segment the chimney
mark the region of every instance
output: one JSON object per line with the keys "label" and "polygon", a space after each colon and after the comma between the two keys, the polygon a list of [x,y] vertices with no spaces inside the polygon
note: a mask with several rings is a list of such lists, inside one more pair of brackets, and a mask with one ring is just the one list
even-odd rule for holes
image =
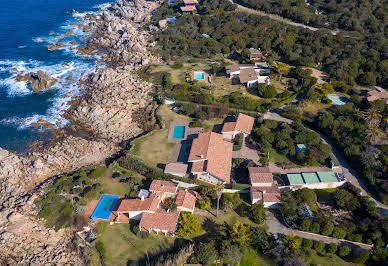
{"label": "chimney", "polygon": [[141,196],[141,201],[144,201],[144,196]]}
{"label": "chimney", "polygon": [[204,155],[202,153],[200,156],[201,159],[204,159]]}
{"label": "chimney", "polygon": [[164,188],[165,185],[164,184],[160,185]]}
{"label": "chimney", "polygon": [[169,211],[171,210],[167,209],[167,213],[169,213]]}

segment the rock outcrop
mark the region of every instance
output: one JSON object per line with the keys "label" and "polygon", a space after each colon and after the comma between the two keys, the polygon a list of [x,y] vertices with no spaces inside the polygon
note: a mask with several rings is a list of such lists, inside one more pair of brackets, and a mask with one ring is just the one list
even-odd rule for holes
{"label": "rock outcrop", "polygon": [[45,72],[39,70],[38,72],[31,72],[27,74],[22,74],[24,73],[18,74],[15,78],[15,80],[19,82],[24,81],[28,83],[33,91],[38,92],[50,88],[56,84],[57,80]]}
{"label": "rock outcrop", "polygon": [[[65,116],[71,121],[73,130],[81,129],[91,133],[89,138],[80,137],[76,132],[59,137],[46,148],[22,156],[0,148],[0,262],[16,265],[82,265],[86,263],[82,260],[82,243],[74,243],[76,240],[74,232],[70,229],[55,231],[44,226],[44,222],[36,217],[33,199],[36,195],[35,188],[47,179],[53,176],[78,169],[86,165],[101,163],[108,157],[121,150],[120,144],[144,132],[144,124],[132,115],[141,111],[145,117],[152,117],[154,108],[152,104],[152,84],[142,81],[137,77],[136,72],[141,66],[150,62],[157,63],[160,59],[150,54],[149,49],[154,45],[149,41],[150,33],[143,31],[142,26],[150,19],[151,12],[161,4],[157,1],[135,0],[131,2],[120,0],[112,6],[111,11],[104,10],[100,18],[90,15],[83,19],[94,23],[92,34],[88,37],[86,51],[98,51],[101,55],[106,67],[101,69],[97,67],[96,72],[79,82],[86,92],[82,98],[74,101]],[[47,88],[53,81],[39,74],[35,88]],[[25,81],[30,82],[31,75],[27,76]]]}

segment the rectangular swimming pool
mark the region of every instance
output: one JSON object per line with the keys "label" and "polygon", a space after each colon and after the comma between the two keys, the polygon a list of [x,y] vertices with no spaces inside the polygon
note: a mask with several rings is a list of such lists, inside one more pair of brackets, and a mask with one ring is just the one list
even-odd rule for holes
{"label": "rectangular swimming pool", "polygon": [[335,94],[331,94],[327,96],[329,97],[328,98],[332,101],[332,104],[338,106],[342,106],[346,104],[346,103],[350,101],[349,100],[347,97],[341,96]]}
{"label": "rectangular swimming pool", "polygon": [[195,73],[194,71],[194,79],[197,80],[204,80],[205,78],[205,73],[201,71],[200,72],[196,71]]}
{"label": "rectangular swimming pool", "polygon": [[176,21],[176,18],[174,17],[172,18],[168,18],[166,19],[170,22]]}
{"label": "rectangular swimming pool", "polygon": [[108,220],[119,198],[118,196],[108,195],[104,194],[101,198],[91,216],[91,217],[101,219]]}
{"label": "rectangular swimming pool", "polygon": [[176,126],[174,127],[173,138],[176,139],[183,139],[185,135],[185,126]]}

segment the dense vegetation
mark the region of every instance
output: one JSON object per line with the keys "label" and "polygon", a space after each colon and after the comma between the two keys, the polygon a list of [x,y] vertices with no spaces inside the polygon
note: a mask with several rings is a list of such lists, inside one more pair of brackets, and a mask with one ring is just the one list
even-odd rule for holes
{"label": "dense vegetation", "polygon": [[[251,47],[260,48],[269,54],[269,60],[279,60],[298,66],[320,66],[331,75],[332,79],[340,80],[352,85],[356,83],[367,85],[383,84],[387,86],[388,79],[387,40],[379,36],[369,39],[363,39],[347,38],[341,35],[336,36],[320,31],[313,32],[301,28],[284,26],[284,24],[260,16],[237,12],[222,12],[213,9],[210,15],[203,14],[199,16],[187,15],[180,16],[176,22],[155,36],[155,40],[159,42],[160,52],[164,59],[168,60],[172,57],[210,57],[221,53],[227,55],[240,50]],[[153,19],[156,24],[165,12],[175,12],[174,7],[166,5],[156,12]],[[206,38],[201,35],[206,34],[212,38]]]}
{"label": "dense vegetation", "polygon": [[[266,155],[270,152],[270,149],[274,149],[278,152],[286,156],[290,160],[296,164],[305,166],[306,165],[312,166],[313,165],[330,165],[331,161],[331,151],[330,146],[324,143],[318,134],[307,129],[299,122],[295,122],[290,125],[271,120],[265,120],[262,122],[254,126],[251,137],[251,140],[259,146],[262,153]],[[296,144],[304,144],[308,147],[306,151],[298,153],[296,151]],[[268,165],[268,156],[262,156],[261,160],[261,164]],[[289,165],[280,165],[283,167],[287,167]]]}
{"label": "dense vegetation", "polygon": [[294,21],[314,26],[335,29],[339,28],[348,31],[355,31],[363,33],[376,33],[383,32],[388,18],[387,9],[383,6],[388,4],[383,0],[364,1],[358,0],[339,1],[319,0],[304,1],[298,0],[237,0],[236,2],[248,7],[270,13],[276,14],[293,20]]}
{"label": "dense vegetation", "polygon": [[[367,197],[359,195],[359,189],[347,182],[346,187],[328,191],[326,190],[316,190],[304,189],[291,192],[282,192],[282,198],[283,202],[281,210],[288,224],[292,227],[302,230],[342,239],[346,239],[357,242],[363,242],[375,245],[370,259],[375,263],[383,263],[386,259],[385,244],[388,240],[388,229],[386,219],[381,218],[376,204]],[[301,203],[307,204],[313,212],[313,217],[304,216],[298,209]],[[316,202],[330,206],[334,209],[323,210],[318,207]]]}

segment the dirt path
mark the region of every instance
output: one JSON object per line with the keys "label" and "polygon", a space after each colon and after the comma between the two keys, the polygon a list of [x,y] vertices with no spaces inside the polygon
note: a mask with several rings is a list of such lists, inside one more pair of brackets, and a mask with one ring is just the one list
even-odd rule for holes
{"label": "dirt path", "polygon": [[257,15],[269,17],[269,18],[286,24],[311,30],[312,31],[325,30],[329,31],[332,35],[336,35],[339,31],[322,28],[317,28],[292,21],[292,20],[284,18],[280,16],[263,12],[263,11],[253,9],[245,7],[236,3],[232,0],[228,0],[237,6],[238,10],[244,12],[252,14],[257,14]]}

